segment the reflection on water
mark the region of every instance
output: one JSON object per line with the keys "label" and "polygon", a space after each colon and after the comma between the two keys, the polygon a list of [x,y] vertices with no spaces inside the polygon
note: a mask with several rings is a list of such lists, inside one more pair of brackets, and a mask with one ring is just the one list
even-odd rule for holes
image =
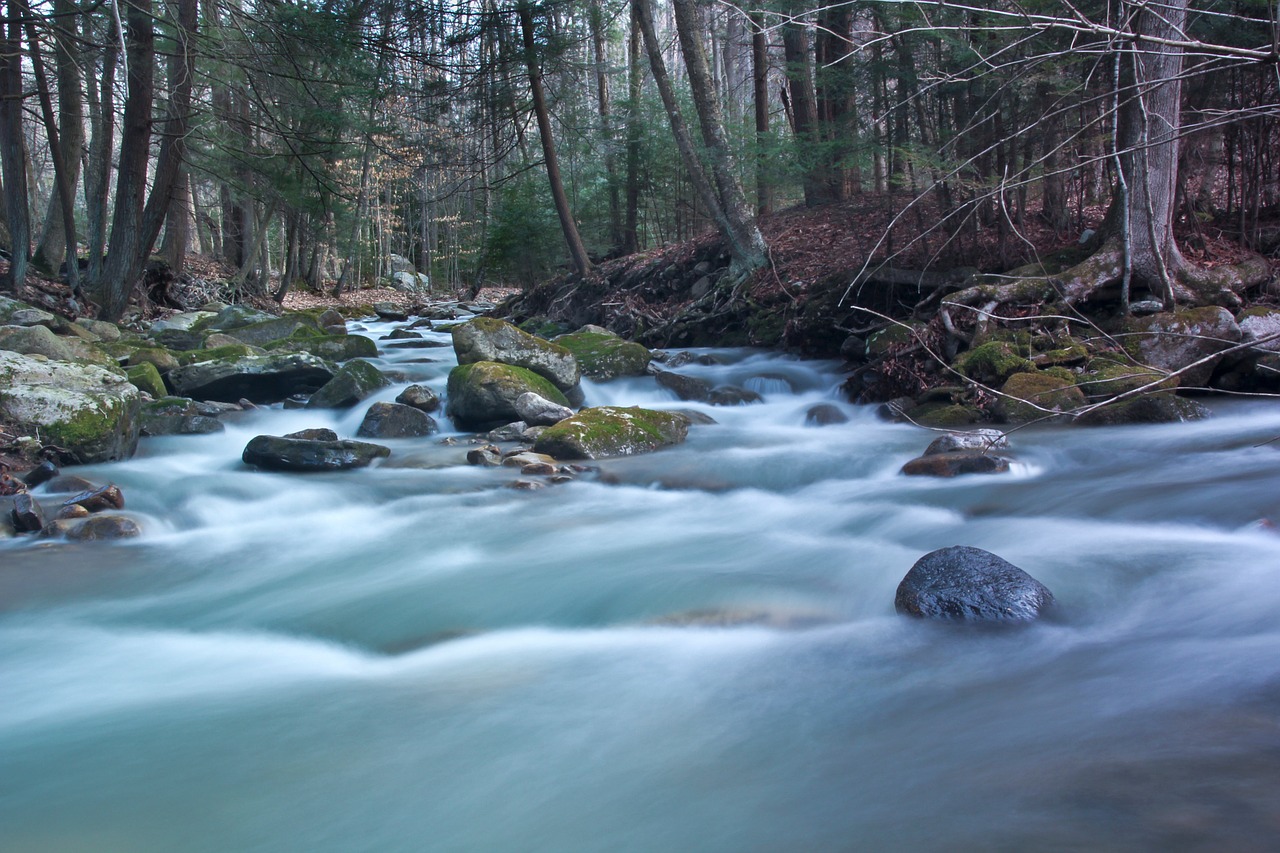
{"label": "reflection on water", "polygon": [[[5,851],[704,851],[1268,849],[1279,831],[1280,538],[1256,522],[1280,516],[1280,452],[1264,442],[1280,433],[1273,404],[1227,404],[1202,424],[1119,429],[1018,431],[1013,474],[942,481],[896,475],[930,436],[837,400],[838,365],[737,350],[681,371],[763,393],[765,404],[728,409],[680,402],[649,378],[586,385],[588,403],[699,409],[718,422],[693,428],[688,444],[646,456],[600,462],[598,475],[531,494],[504,489],[513,472],[461,465],[468,441],[442,420],[442,435],[396,442],[386,465],[342,474],[299,476],[248,471],[238,457],[251,436],[324,425],[351,436],[364,412],[247,411],[219,435],[145,440],[137,459],[79,473],[120,484],[147,535],[117,547],[21,542],[0,543],[0,822]],[[978,631],[906,621],[891,610],[895,585],[921,553],[955,543],[989,548],[1040,578],[1063,604],[1054,620],[1019,631]],[[388,350],[379,364],[400,379],[374,399],[392,399],[411,381],[443,391],[450,350]],[[819,402],[843,406],[849,424],[805,428],[805,411]]]}

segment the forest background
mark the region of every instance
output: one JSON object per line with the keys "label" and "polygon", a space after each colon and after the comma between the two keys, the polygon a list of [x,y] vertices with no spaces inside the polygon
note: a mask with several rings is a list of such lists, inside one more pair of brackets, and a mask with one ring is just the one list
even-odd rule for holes
{"label": "forest background", "polygon": [[[434,3],[411,0],[111,0],[6,0],[0,51],[0,243],[9,248],[7,287],[23,281],[28,265],[51,275],[73,251],[81,260],[64,268],[69,285],[105,319],[119,319],[154,252],[179,274],[192,253],[223,261],[231,298],[283,298],[292,287],[340,293],[385,278],[391,254],[405,255],[442,292],[475,291],[485,284],[533,285],[568,269],[584,276],[604,260],[716,234],[736,283],[769,266],[769,247],[789,238],[849,280],[871,267],[1009,269],[1092,234],[1093,279],[1122,280],[1123,304],[1146,295],[1165,302],[1262,279],[1261,269],[1229,265],[1280,245],[1273,218],[1280,195],[1278,29],[1275,5],[1264,0],[1050,3],[777,2],[746,7],[692,0],[531,0]],[[818,228],[769,214],[790,209],[826,210]],[[790,273],[778,285],[803,290],[804,278]],[[849,231],[860,241],[834,251]]]}

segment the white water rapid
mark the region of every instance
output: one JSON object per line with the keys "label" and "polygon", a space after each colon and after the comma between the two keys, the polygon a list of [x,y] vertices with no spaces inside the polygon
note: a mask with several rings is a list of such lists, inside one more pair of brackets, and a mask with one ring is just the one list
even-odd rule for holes
{"label": "white water rapid", "polygon": [[[442,418],[440,436],[390,442],[392,457],[374,468],[319,476],[266,473],[244,467],[239,455],[251,436],[325,425],[351,437],[367,405],[340,413],[267,409],[241,414],[216,436],[145,439],[132,461],[68,472],[120,486],[145,535],[122,544],[0,541],[0,848],[9,853],[352,853],[356,851],[692,853],[1023,850],[1268,850],[1280,835],[1280,535],[1256,522],[1280,516],[1280,409],[1269,402],[1214,403],[1215,417],[1200,423],[1151,427],[1026,429],[1012,434],[1012,473],[941,480],[897,474],[932,436],[838,401],[838,365],[757,352],[719,351],[726,364],[680,370],[761,391],[764,404],[722,409],[681,403],[649,378],[586,385],[587,402],[705,410],[719,424],[694,426],[685,446],[599,464],[600,476],[528,493],[505,488],[512,471],[465,466],[466,441]],[[1022,629],[987,631],[896,616],[893,591],[916,558],[955,543],[986,548],[1030,572],[1057,595],[1054,617]],[[443,393],[451,349],[387,349],[378,365],[398,378],[380,400],[417,381]],[[803,423],[815,403],[839,405],[850,422],[818,429]],[[371,322],[363,333],[377,338],[392,325]]]}

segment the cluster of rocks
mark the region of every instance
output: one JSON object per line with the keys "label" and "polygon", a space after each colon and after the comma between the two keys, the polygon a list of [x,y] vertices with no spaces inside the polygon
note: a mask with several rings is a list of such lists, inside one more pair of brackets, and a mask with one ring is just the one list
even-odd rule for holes
{"label": "cluster of rocks", "polygon": [[1280,392],[1280,309],[1260,305],[1234,314],[1220,306],[1206,306],[1125,318],[1104,329],[1066,321],[1050,326],[1005,321],[1009,327],[980,331],[945,371],[924,354],[920,342],[934,340],[935,330],[919,324],[895,324],[866,337],[851,337],[841,352],[857,365],[846,388],[855,399],[874,399],[892,386],[893,359],[909,355],[932,386],[914,397],[894,398],[885,412],[926,426],[957,427],[988,421],[1013,424],[1055,417],[1089,425],[1172,422],[1203,418],[1208,411],[1196,400],[1184,395],[1214,392]]}
{"label": "cluster of rocks", "polygon": [[76,476],[62,474],[52,462],[46,461],[19,477],[5,477],[0,490],[0,538],[28,535],[47,537],[62,537],[74,541],[114,540],[134,537],[140,535],[140,527],[134,519],[119,512],[124,509],[125,501],[121,490],[113,484],[98,485]]}

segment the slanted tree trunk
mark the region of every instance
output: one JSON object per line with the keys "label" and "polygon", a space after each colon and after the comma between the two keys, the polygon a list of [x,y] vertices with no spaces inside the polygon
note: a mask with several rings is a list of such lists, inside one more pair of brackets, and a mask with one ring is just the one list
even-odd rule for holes
{"label": "slanted tree trunk", "polygon": [[517,9],[521,27],[525,60],[535,114],[538,126],[550,188],[565,241],[576,270],[581,275],[585,275],[591,270],[591,263],[576,224],[562,181],[542,79],[541,71],[538,65],[532,11],[529,0],[522,0]]}
{"label": "slanted tree trunk", "polygon": [[767,260],[767,246],[757,226],[752,208],[748,203],[735,171],[719,104],[715,91],[704,47],[703,37],[706,29],[701,8],[696,5],[696,0],[673,0],[677,31],[689,79],[689,84],[718,198],[731,234],[731,269],[735,275],[744,275],[764,265]]}

